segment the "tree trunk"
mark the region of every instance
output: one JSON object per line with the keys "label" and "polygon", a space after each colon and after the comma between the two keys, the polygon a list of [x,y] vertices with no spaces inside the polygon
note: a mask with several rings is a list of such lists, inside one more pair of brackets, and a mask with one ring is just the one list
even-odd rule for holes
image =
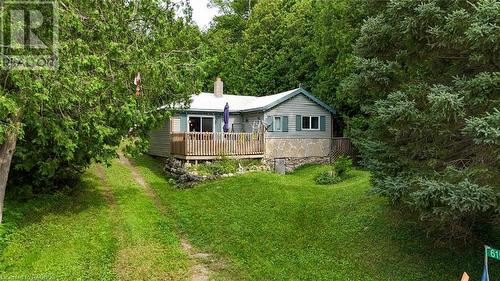
{"label": "tree trunk", "polygon": [[6,136],[5,142],[0,146],[0,223],[2,223],[4,203],[7,182],[9,174],[12,158],[16,147],[17,137],[16,132],[8,131]]}

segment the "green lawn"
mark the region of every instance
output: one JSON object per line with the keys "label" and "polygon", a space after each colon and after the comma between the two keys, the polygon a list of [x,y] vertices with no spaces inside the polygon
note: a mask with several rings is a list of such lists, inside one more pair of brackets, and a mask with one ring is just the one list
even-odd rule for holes
{"label": "green lawn", "polygon": [[[25,204],[9,202],[6,209],[7,226],[12,233],[0,235],[0,251],[0,280],[127,280],[183,280],[187,277],[188,260],[187,256],[180,247],[179,240],[172,228],[173,223],[161,215],[139,185],[135,183],[128,169],[116,160],[113,165],[99,173],[99,169],[93,167],[85,175],[81,186],[77,191],[70,194],[58,194],[37,199]],[[10,219],[21,213],[25,215],[16,220]],[[107,187],[111,191],[106,195]],[[102,175],[107,179],[101,180]]]}
{"label": "green lawn", "polygon": [[102,187],[96,177],[88,173],[84,177],[81,185],[72,194],[64,194],[48,195],[26,203],[7,202],[4,229],[9,230],[10,234],[2,233],[0,244],[1,255],[0,260],[0,280],[114,280],[113,266],[116,249],[110,211],[102,194]]}
{"label": "green lawn", "polygon": [[[215,253],[229,260],[235,271],[251,280],[268,280],[272,279],[287,280],[437,280],[459,280],[463,271],[471,272],[473,280],[478,280],[482,266],[482,249],[478,247],[467,251],[454,251],[436,248],[414,222],[408,221],[399,213],[391,210],[384,199],[369,195],[369,172],[355,171],[355,177],[343,183],[330,186],[317,186],[313,180],[315,175],[325,167],[309,166],[285,176],[268,173],[258,173],[206,183],[193,189],[175,190],[167,184],[158,162],[148,157],[141,157],[135,161],[146,180],[154,189],[164,204],[170,208],[180,231],[185,232],[193,244],[201,249]],[[500,264],[493,261],[490,265],[492,277],[500,275]]]}
{"label": "green lawn", "polygon": [[188,258],[181,248],[179,239],[173,229],[174,224],[161,214],[139,185],[133,179],[129,169],[116,160],[105,172],[109,186],[111,186],[116,203],[118,222],[114,225],[118,228],[116,232],[118,250],[116,257],[115,270],[118,276],[118,280],[178,280],[187,278]]}
{"label": "green lawn", "polygon": [[[474,280],[478,280],[482,266],[482,249],[478,246],[470,250],[454,251],[434,247],[417,224],[391,209],[384,199],[369,195],[369,172],[355,171],[352,178],[343,183],[329,186],[319,186],[314,183],[314,176],[326,167],[309,166],[285,176],[268,173],[257,173],[205,183],[192,189],[174,189],[163,175],[159,161],[144,156],[133,160],[139,172],[153,190],[153,195],[135,182],[129,167],[116,160],[110,168],[92,167],[85,175],[81,184],[73,192],[44,196],[24,203],[8,202],[5,217],[7,222],[0,227],[0,279],[97,280],[188,280],[193,262],[180,245],[180,237],[186,237],[198,251],[211,253],[217,262],[209,264],[212,279],[219,280],[423,280],[427,281],[458,280],[463,270],[471,273]],[[491,281],[500,276],[500,262],[491,261],[490,266]]]}

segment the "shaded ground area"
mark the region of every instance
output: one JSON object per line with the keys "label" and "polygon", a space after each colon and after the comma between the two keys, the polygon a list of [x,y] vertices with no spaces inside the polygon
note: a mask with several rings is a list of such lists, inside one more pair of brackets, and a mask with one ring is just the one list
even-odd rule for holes
{"label": "shaded ground area", "polygon": [[189,254],[184,251],[179,238],[173,229],[172,224],[160,212],[140,184],[136,183],[129,168],[116,160],[109,169],[98,166],[91,168],[85,176],[81,188],[72,194],[63,194],[48,196],[36,200],[29,210],[25,210],[25,217],[17,222],[17,226],[12,234],[3,236],[8,241],[3,241],[4,248],[0,260],[0,279],[17,280],[21,279],[76,280],[189,280]]}
{"label": "shaded ground area", "polygon": [[98,178],[88,172],[84,177],[81,185],[70,194],[58,194],[45,196],[23,203],[7,202],[4,230],[0,244],[0,279],[15,280],[116,280],[113,272],[116,249],[111,212],[106,200],[102,195],[103,189]]}

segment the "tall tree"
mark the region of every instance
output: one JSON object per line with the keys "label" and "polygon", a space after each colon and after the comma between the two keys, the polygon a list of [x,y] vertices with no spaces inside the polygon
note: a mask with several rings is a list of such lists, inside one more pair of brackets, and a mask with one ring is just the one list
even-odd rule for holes
{"label": "tall tree", "polygon": [[310,85],[313,92],[327,102],[336,108],[339,113],[345,118],[351,117],[356,115],[360,112],[359,103],[357,97],[339,90],[343,80],[353,72],[355,64],[355,56],[353,48],[357,38],[359,37],[361,27],[364,20],[373,10],[361,0],[345,0],[341,1],[319,1],[317,4],[317,10],[313,17],[316,22],[314,28],[314,36],[311,40],[311,42],[317,67]]}
{"label": "tall tree", "polygon": [[235,8],[231,8],[233,4],[237,6],[240,1],[217,1],[228,9],[224,15],[215,19],[214,23],[205,36],[208,46],[209,58],[207,65],[210,70],[204,87],[210,91],[214,76],[222,76],[230,93],[253,95],[264,95],[294,88],[301,85],[349,116],[355,114],[359,109],[352,96],[340,96],[337,90],[340,81],[349,74],[354,64],[354,58],[352,46],[359,33],[362,21],[366,14],[365,9],[360,0],[322,1],[310,0],[267,0],[253,1],[252,13],[247,17]]}
{"label": "tall tree", "polygon": [[[38,192],[68,186],[90,163],[105,161],[114,155],[123,138],[128,137],[133,139],[132,144],[143,146],[145,133],[170,113],[155,110],[159,105],[187,101],[190,95],[199,91],[201,72],[195,60],[199,49],[200,38],[198,30],[187,24],[185,20],[176,16],[176,11],[171,1],[153,0],[123,1],[80,1],[64,0],[59,2],[59,67],[57,71],[0,70],[0,80],[4,82],[0,87],[1,142],[0,157],[0,204],[2,204],[10,167],[9,186],[15,186],[17,192]],[[142,75],[141,96],[135,96],[134,77],[139,71]],[[7,6],[0,12],[6,16],[10,12]],[[15,153],[11,164],[10,159],[15,148]]]}
{"label": "tall tree", "polygon": [[480,228],[492,223],[499,216],[500,168],[500,66],[498,62],[500,55],[500,0],[456,1],[429,0],[425,1],[393,0],[388,2],[379,2],[378,13],[365,22],[356,46],[359,57],[356,73],[344,82],[345,94],[357,96],[365,115],[351,121],[356,142],[363,155],[365,164],[372,171],[375,191],[389,198],[396,204],[416,210],[422,220],[427,221],[431,229],[444,231],[446,238],[467,237]]}
{"label": "tall tree", "polygon": [[224,14],[234,14],[246,17],[250,14],[252,9],[256,5],[259,0],[211,0],[210,3],[211,6],[216,7]]}
{"label": "tall tree", "polygon": [[215,18],[212,23],[212,27],[204,34],[205,55],[203,60],[206,73],[206,78],[204,82],[204,89],[208,91],[213,90],[213,82],[216,77],[223,77],[225,84],[224,91],[228,94],[240,94],[245,84],[245,78],[241,71],[241,67],[244,62],[244,52],[243,35],[246,25],[246,19],[236,14],[226,14]]}
{"label": "tall tree", "polygon": [[[248,21],[247,27],[244,34],[245,59],[241,73],[245,76],[245,85],[241,92],[250,95],[264,95],[290,89],[284,81],[288,79],[286,73],[282,72],[283,68],[292,69],[286,60],[288,56],[285,52],[284,46],[286,38],[292,34],[286,34],[284,21],[287,15],[295,4],[295,0],[290,1],[278,0],[266,1],[260,1],[255,7]],[[295,48],[301,48],[301,45],[296,43]],[[298,87],[297,84],[292,87]]]}
{"label": "tall tree", "polygon": [[225,82],[225,92],[229,94],[242,94],[242,89],[246,86],[245,76],[241,74],[246,55],[246,48],[242,38],[247,25],[248,18],[253,8],[258,2],[258,0],[211,0],[209,5],[218,8],[222,15],[216,16],[212,22],[209,30],[204,34],[205,50],[204,68],[206,71],[206,78],[203,88],[208,91],[213,90],[213,82],[216,77],[223,77]]}

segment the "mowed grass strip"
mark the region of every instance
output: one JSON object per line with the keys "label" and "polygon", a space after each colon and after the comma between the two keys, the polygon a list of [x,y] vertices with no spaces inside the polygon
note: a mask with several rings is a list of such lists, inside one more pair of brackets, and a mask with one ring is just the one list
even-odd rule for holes
{"label": "mowed grass strip", "polygon": [[[458,251],[435,247],[418,224],[389,207],[385,199],[368,194],[370,174],[364,171],[354,171],[354,177],[340,184],[322,186],[314,184],[314,176],[327,167],[321,166],[309,166],[285,176],[268,173],[257,173],[205,183],[191,189],[178,190],[170,185],[161,170],[162,162],[143,155],[134,161],[146,180],[158,194],[159,198],[168,206],[179,227],[197,248],[220,255],[230,261],[233,270],[220,279],[275,280],[394,280],[428,281],[458,280],[464,271],[469,272],[475,280],[480,278],[483,250],[480,246]],[[491,266],[492,274],[500,274]]]}
{"label": "mowed grass strip", "polygon": [[110,167],[105,169],[106,181],[110,188],[117,206],[118,213],[121,223],[118,227],[117,253],[115,265],[115,270],[119,280],[183,280],[187,278],[189,262],[187,254],[183,252],[178,237],[175,233],[171,223],[162,215],[151,200],[145,193],[141,186],[135,182],[128,167],[115,160]]}
{"label": "mowed grass strip", "polygon": [[[171,185],[162,170],[163,161],[159,159],[154,159],[148,156],[142,156],[131,160],[131,162],[149,186],[155,193],[158,200],[162,203],[165,210],[172,225],[176,225],[176,232],[183,236],[190,244],[194,237],[185,232],[185,228],[181,227],[178,222],[179,216],[172,208],[174,205],[166,195],[175,192],[181,191],[176,189]],[[207,251],[211,249],[203,243],[194,245],[188,247],[197,246],[192,250],[199,253],[204,252],[210,255],[210,261],[204,261],[205,265],[210,270],[209,274],[210,280],[245,280],[249,277],[241,267],[231,262],[224,253]],[[203,262],[199,258],[197,262]]]}
{"label": "mowed grass strip", "polygon": [[23,216],[15,225],[10,223],[11,233],[3,243],[3,250],[0,254],[0,279],[11,280],[116,280],[113,270],[114,258],[116,251],[110,217],[110,211],[102,193],[102,187],[99,180],[92,173],[87,173],[80,184],[70,193],[60,193],[53,195],[47,195],[24,203],[8,202],[5,215],[7,225],[13,216]]}

